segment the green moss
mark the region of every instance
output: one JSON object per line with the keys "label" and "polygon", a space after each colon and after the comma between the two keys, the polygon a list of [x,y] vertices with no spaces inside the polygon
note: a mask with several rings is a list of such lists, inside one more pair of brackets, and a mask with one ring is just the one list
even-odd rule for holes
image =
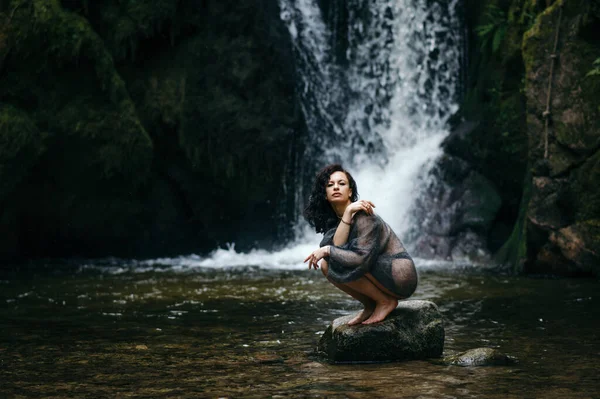
{"label": "green moss", "polygon": [[522,54],[526,73],[538,69],[541,63],[548,63],[550,54],[553,48],[553,40],[548,40],[554,38],[557,25],[559,9],[561,1],[559,0],[539,14],[536,18],[531,28],[526,31],[523,36],[522,49]]}
{"label": "green moss", "polygon": [[508,10],[508,16],[506,37],[503,46],[503,58],[508,60],[516,57],[521,58],[521,50],[523,37],[523,33],[531,27],[537,14],[535,4],[529,1],[519,0],[513,0]]}

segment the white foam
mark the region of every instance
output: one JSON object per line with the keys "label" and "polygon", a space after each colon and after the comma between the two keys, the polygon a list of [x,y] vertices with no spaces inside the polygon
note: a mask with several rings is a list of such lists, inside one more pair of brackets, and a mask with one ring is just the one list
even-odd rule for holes
{"label": "white foam", "polygon": [[374,164],[362,166],[354,177],[359,188],[360,197],[375,202],[376,212],[386,220],[397,234],[402,237],[410,226],[410,222],[408,210],[410,210],[416,197],[417,185],[419,183],[417,178],[424,168],[428,167],[428,163],[437,157],[441,152],[439,144],[446,135],[442,132],[437,135],[433,135],[411,147],[397,151],[391,158],[388,164],[384,167]]}
{"label": "white foam", "polygon": [[[307,269],[307,265],[303,263],[304,259],[313,251],[317,248],[320,239],[315,233],[313,242],[294,243],[280,250],[274,251],[269,251],[261,249],[254,249],[248,252],[239,252],[235,250],[235,245],[230,245],[227,249],[220,248],[213,251],[207,256],[203,257],[196,255],[192,255],[169,258],[160,258],[142,261],[137,264],[140,266],[170,266],[169,270],[178,271],[192,270],[199,268],[205,268],[220,269],[251,266],[255,266],[261,269],[288,270],[296,270]],[[138,266],[137,270],[141,270]]]}

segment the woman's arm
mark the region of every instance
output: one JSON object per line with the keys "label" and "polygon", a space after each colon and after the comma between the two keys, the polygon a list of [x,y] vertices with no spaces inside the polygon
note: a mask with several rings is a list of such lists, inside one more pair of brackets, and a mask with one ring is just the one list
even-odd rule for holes
{"label": "woman's arm", "polygon": [[347,244],[342,246],[331,246],[329,249],[329,258],[328,262],[331,268],[334,264],[341,268],[347,268],[352,269],[359,268],[369,270],[378,257],[381,243],[380,240],[384,225],[382,220],[376,216],[369,216],[362,212],[356,215],[354,222],[356,231],[356,237],[353,232],[352,240],[349,240]]}
{"label": "woman's arm", "polygon": [[[353,222],[354,215],[358,212],[362,210],[368,215],[373,215],[373,208],[376,206],[370,201],[362,200],[350,204],[346,209],[342,218],[339,223],[332,240],[335,246],[340,246],[346,244],[348,239],[351,226]],[[318,262],[323,258],[330,255],[331,249],[331,245],[324,245],[324,246],[312,252],[303,262],[308,262],[308,269],[312,268],[316,269],[319,267]]]}
{"label": "woman's arm", "polygon": [[333,238],[333,245],[340,246],[346,244],[347,242],[350,230],[353,220],[354,216],[357,212],[362,210],[368,215],[373,215],[373,209],[375,206],[371,201],[361,200],[353,203],[346,207],[345,211],[340,221]]}

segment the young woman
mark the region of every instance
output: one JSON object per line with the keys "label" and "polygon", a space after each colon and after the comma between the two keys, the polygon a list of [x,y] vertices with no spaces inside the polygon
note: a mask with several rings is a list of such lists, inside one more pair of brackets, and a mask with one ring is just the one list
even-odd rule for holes
{"label": "young woman", "polygon": [[356,183],[350,174],[337,163],[325,167],[317,174],[304,216],[315,229],[317,233],[325,233],[319,249],[311,253],[303,262],[308,262],[308,267],[320,268],[330,282],[362,303],[364,308],[348,325],[377,323],[383,320],[396,308],[399,299],[406,299],[413,294],[417,286],[418,278],[413,260],[406,251],[401,241],[387,224],[373,212],[374,203],[364,200],[358,201],[358,193]]}

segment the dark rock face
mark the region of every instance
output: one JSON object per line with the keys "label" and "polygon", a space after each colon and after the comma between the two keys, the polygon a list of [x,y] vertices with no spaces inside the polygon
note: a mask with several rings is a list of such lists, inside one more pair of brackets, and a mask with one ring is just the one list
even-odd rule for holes
{"label": "dark rock face", "polygon": [[497,366],[510,365],[515,363],[516,359],[501,352],[495,349],[489,348],[476,348],[456,355],[446,357],[443,359],[443,363],[451,365],[456,365],[465,367],[474,366]]}
{"label": "dark rock face", "polygon": [[[591,33],[600,27],[600,13],[587,2],[574,1],[565,3],[557,2],[545,10],[523,38],[523,54],[526,72],[527,121],[529,138],[529,161],[532,167],[531,196],[524,217],[527,234],[528,259],[524,271],[563,274],[600,274],[600,189],[597,183],[600,176],[600,110],[597,105],[600,94],[600,76],[588,75],[597,54],[593,48],[597,48]],[[549,56],[558,30],[558,57],[553,59]],[[547,89],[552,82],[552,92]]]}
{"label": "dark rock face", "polygon": [[423,359],[438,357],[442,356],[445,334],[442,317],[436,305],[432,302],[420,300],[401,301],[398,307],[382,322],[372,325],[363,325],[347,326],[348,321],[352,319],[353,315],[342,317],[334,320],[332,325],[328,327],[318,344],[318,351],[326,355],[331,362],[372,362],[395,361]]}
{"label": "dark rock face", "polygon": [[[466,161],[470,167],[492,181],[502,199],[502,204],[488,238],[496,262],[511,267],[514,272],[547,273],[566,275],[600,274],[600,190],[597,182],[600,178],[600,74],[594,63],[598,59],[597,32],[600,27],[600,9],[596,3],[585,0],[566,2],[503,2],[466,0],[465,15],[470,37],[469,69],[473,70],[461,111],[455,118],[454,125],[459,125],[443,145],[445,152]],[[485,35],[473,34],[477,27],[493,22],[485,14],[495,7],[499,7],[506,18],[502,20],[504,36],[496,50],[485,46]]]}
{"label": "dark rock face", "polygon": [[501,199],[494,186],[486,177],[471,169],[467,162],[457,157],[446,155],[438,160],[432,171],[433,179],[429,179],[430,183],[420,194],[416,204],[415,213],[417,222],[415,229],[408,237],[413,244],[415,254],[424,258],[432,258],[485,260],[489,255],[487,251],[487,237],[501,204]]}

